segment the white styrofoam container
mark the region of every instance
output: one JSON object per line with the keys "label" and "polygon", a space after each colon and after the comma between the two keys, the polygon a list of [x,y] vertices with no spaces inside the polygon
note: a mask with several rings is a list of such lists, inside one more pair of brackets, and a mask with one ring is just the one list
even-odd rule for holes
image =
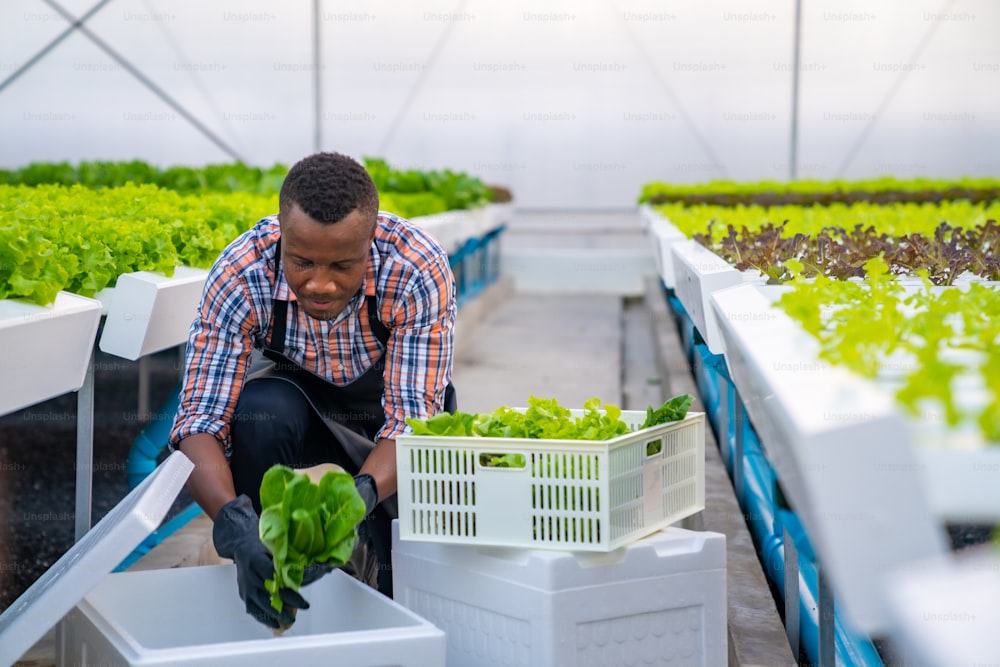
{"label": "white styrofoam container", "polygon": [[106,574],[112,570],[159,525],[182,489],[194,465],[182,452],[174,452],[82,537],[0,615],[0,666],[11,664],[21,656],[81,600]]}
{"label": "white styrofoam container", "polygon": [[60,665],[156,665],[229,667],[333,664],[357,667],[443,667],[446,638],[442,631],[410,611],[338,569],[301,590],[311,607],[298,612],[294,625],[280,637],[248,615],[238,596],[235,565],[219,565],[114,573],[107,576],[59,623],[56,640]]}
{"label": "white styrofoam container", "polygon": [[501,203],[491,203],[485,207],[484,231],[489,232],[503,225],[509,224],[513,217],[514,206],[512,202],[505,202]]}
{"label": "white styrofoam container", "polygon": [[671,527],[609,553],[582,553],[402,542],[397,519],[393,531],[394,599],[446,631],[448,665],[467,667],[608,667],[614,665],[683,665],[687,667],[719,667],[728,664],[725,536],[718,533],[692,531]]}
{"label": "white styrofoam container", "polygon": [[101,316],[100,301],[60,291],[51,305],[41,306],[21,300],[0,300],[0,349],[7,351],[0,365],[3,380],[0,384],[0,416],[71,391],[76,391],[83,385]]}
{"label": "white styrofoam container", "polygon": [[710,299],[713,293],[719,290],[740,285],[744,282],[743,274],[710,250],[693,240],[687,240],[672,244],[671,249],[675,279],[675,293],[713,354],[724,354],[725,345]]}
{"label": "white styrofoam container", "polygon": [[646,234],[650,237],[653,244],[657,267],[657,271],[663,283],[667,288],[674,289],[676,285],[673,256],[671,250],[672,245],[688,240],[687,236],[673,225],[668,219],[651,206],[643,203],[640,207],[640,215]]}
{"label": "white styrofoam container", "polygon": [[[640,430],[603,441],[465,437],[398,436],[396,443],[400,532],[402,540],[584,551],[611,551],[704,509],[704,413],[689,412],[685,419]],[[494,454],[522,454],[524,466],[503,468],[483,465],[483,457]],[[634,430],[647,418],[645,411],[623,411],[621,418]],[[647,456],[648,444],[658,444],[658,452]],[[570,410],[574,417],[582,416],[584,410]]]}
{"label": "white styrofoam container", "polygon": [[195,466],[182,452],[174,452],[136,487],[0,615],[0,667],[12,664],[52,627],[56,627],[56,656],[60,665],[290,665],[338,664],[376,667],[442,667],[444,663],[444,634],[430,623],[338,570],[303,589],[311,609],[300,611],[292,628],[279,638],[248,615],[239,597],[234,566],[229,565],[111,573],[124,558],[159,526]]}
{"label": "white styrofoam container", "polygon": [[916,667],[952,667],[956,665],[999,665],[1000,661],[1000,563],[994,544],[971,548],[945,557],[917,562],[889,573],[889,597],[892,622],[891,635],[903,658]]}
{"label": "white styrofoam container", "polygon": [[468,240],[478,237],[486,215],[484,209],[472,209],[470,210],[452,210],[425,216],[419,216],[412,218],[410,222],[421,228],[433,237],[449,255],[454,254],[463,247]]}
{"label": "white styrofoam container", "polygon": [[654,253],[651,248],[588,248],[566,247],[558,248],[509,246],[504,248],[500,261],[500,272],[513,278],[516,291],[525,293],[566,294],[611,294],[624,297],[644,295],[646,278],[656,270]]}
{"label": "white styrofoam container", "polygon": [[946,549],[943,533],[930,511],[920,463],[901,415],[895,410],[893,397],[865,378],[820,360],[818,341],[780,309],[772,307],[772,300],[786,287],[745,285],[713,292],[711,300],[725,344],[728,369],[769,462],[774,467],[790,505],[799,516],[838,596],[836,601],[854,628],[874,635],[886,631],[885,572],[910,561],[939,555]]}
{"label": "white styrofoam container", "polygon": [[182,344],[187,341],[191,324],[197,314],[197,310],[208,271],[187,267],[177,267],[172,278],[146,270],[120,275],[110,298],[105,325],[100,340],[100,350],[130,360]]}

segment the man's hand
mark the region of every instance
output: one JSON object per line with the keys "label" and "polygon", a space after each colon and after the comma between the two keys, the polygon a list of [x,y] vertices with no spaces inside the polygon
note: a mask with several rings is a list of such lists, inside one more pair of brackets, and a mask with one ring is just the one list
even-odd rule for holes
{"label": "man's hand", "polygon": [[309,605],[297,592],[287,588],[281,590],[279,594],[284,604],[280,614],[271,604],[271,595],[264,586],[265,579],[273,578],[273,558],[259,538],[259,519],[248,496],[242,495],[222,506],[216,516],[213,528],[213,542],[219,555],[234,560],[237,571],[238,593],[245,604],[247,613],[263,624],[275,629],[293,624],[295,617],[293,608],[308,609]]}

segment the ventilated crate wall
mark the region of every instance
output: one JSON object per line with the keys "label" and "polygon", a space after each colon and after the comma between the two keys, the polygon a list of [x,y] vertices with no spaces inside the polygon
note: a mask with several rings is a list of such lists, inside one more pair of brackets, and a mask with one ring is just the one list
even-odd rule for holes
{"label": "ventilated crate wall", "polygon": [[[441,437],[402,435],[397,440],[401,539],[487,545],[606,551],[639,538],[704,508],[704,415],[692,412],[685,420],[640,430],[607,441],[539,440],[499,438]],[[622,416],[634,428],[642,424],[646,413],[633,411]],[[505,467],[492,467],[486,463],[499,457],[505,458]]]}
{"label": "ventilated crate wall", "polygon": [[703,449],[695,439],[695,434],[691,431],[673,431],[664,435],[663,452],[663,479],[672,481],[663,485],[662,498],[664,515],[668,517],[682,514],[693,505],[704,505],[704,486],[697,483],[699,477],[704,478],[704,466]]}
{"label": "ventilated crate wall", "polygon": [[412,499],[412,525],[420,534],[476,537],[476,486],[474,456],[472,451],[428,447],[409,449],[410,469],[409,492]]}
{"label": "ventilated crate wall", "polygon": [[627,446],[620,447],[610,452],[611,482],[611,538],[614,542],[642,527],[644,510],[642,505],[643,491],[643,467],[645,455],[645,441],[631,443]]}
{"label": "ventilated crate wall", "polygon": [[531,467],[532,531],[533,541],[552,544],[594,544],[601,542],[601,501],[599,467],[599,457],[593,454],[540,452],[531,454]]}

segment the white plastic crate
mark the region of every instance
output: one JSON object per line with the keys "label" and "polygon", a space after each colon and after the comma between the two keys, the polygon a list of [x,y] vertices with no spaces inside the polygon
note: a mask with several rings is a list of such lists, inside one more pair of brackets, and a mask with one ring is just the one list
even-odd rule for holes
{"label": "white plastic crate", "polygon": [[[400,534],[402,540],[584,551],[611,551],[704,509],[704,413],[689,412],[684,420],[641,430],[603,441],[418,436],[402,435],[396,440]],[[522,454],[524,466],[505,468],[483,465],[483,457],[496,454]],[[622,418],[633,430],[643,424],[645,411],[623,411]],[[647,456],[647,445],[655,443],[660,451]],[[583,410],[572,410],[573,416],[582,416]]]}
{"label": "white plastic crate", "polygon": [[338,569],[301,590],[311,608],[299,611],[294,625],[281,636],[275,636],[272,631],[249,616],[237,594],[236,567],[230,564],[158,570],[132,571],[109,574],[59,623],[56,637],[59,665],[163,665],[210,667],[337,664],[358,667],[444,667],[444,633],[425,620]]}
{"label": "white plastic crate", "polygon": [[459,667],[606,667],[619,665],[689,667],[719,667],[728,664],[725,536],[719,533],[690,531],[672,526],[610,553],[581,553],[404,542],[399,539],[399,521],[394,522],[393,535],[394,599],[446,632],[447,665]]}

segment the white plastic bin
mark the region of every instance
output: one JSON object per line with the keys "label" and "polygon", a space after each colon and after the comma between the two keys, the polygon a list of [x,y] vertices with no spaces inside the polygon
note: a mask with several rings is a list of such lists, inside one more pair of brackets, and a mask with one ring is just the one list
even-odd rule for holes
{"label": "white plastic bin", "polygon": [[712,294],[718,291],[743,284],[744,280],[743,274],[712,251],[692,239],[671,244],[676,297],[681,303],[705,341],[712,354],[723,354],[725,350],[725,343],[719,330],[719,322],[710,301]]}
{"label": "white plastic bin", "polygon": [[907,665],[918,667],[951,667],[959,665],[981,666],[1000,665],[1000,560],[993,545],[981,545],[939,558],[912,561],[888,573],[885,579],[890,619],[889,632]]}
{"label": "white plastic bin", "polygon": [[101,306],[99,301],[60,291],[51,305],[43,306],[16,299],[0,300],[0,348],[6,350],[0,387],[0,415],[7,414],[80,388],[84,382],[101,316]]}
{"label": "white plastic bin", "polygon": [[219,565],[116,573],[106,576],[61,622],[56,633],[59,665],[161,665],[215,667],[242,667],[284,665],[350,665],[354,667],[442,667],[444,663],[444,634],[431,624],[338,569],[301,590],[311,607],[298,612],[294,625],[281,636],[275,636],[272,631],[249,616],[237,594],[235,565]]}
{"label": "white plastic bin", "polygon": [[[690,412],[684,420],[642,429],[604,441],[425,436],[401,435],[396,442],[400,531],[402,540],[584,551],[611,551],[704,509],[704,413]],[[496,454],[521,454],[522,467],[490,467],[483,462]],[[623,411],[622,419],[636,430],[646,418],[645,411]],[[572,410],[573,416],[582,416],[583,410]]]}
{"label": "white plastic bin", "polygon": [[110,298],[105,324],[100,341],[100,349],[107,353],[131,360],[185,343],[192,323],[196,316],[208,270],[180,266],[176,268],[172,277],[152,272],[140,271],[119,276]]}
{"label": "white plastic bin", "polygon": [[51,628],[56,626],[56,657],[59,665],[109,666],[114,665],[202,666],[347,665],[354,667],[443,667],[445,651],[444,634],[427,621],[339,570],[302,589],[311,609],[300,611],[292,628],[280,637],[248,615],[239,597],[234,565],[224,565],[111,573],[114,568],[160,524],[195,466],[184,454],[175,451],[91,529],[0,616],[0,667],[12,664]]}
{"label": "white plastic bin", "polygon": [[671,527],[610,553],[594,554],[405,542],[400,540],[397,520],[393,532],[394,599],[446,631],[448,667],[604,667],[628,665],[719,667],[728,664],[725,535]]}

